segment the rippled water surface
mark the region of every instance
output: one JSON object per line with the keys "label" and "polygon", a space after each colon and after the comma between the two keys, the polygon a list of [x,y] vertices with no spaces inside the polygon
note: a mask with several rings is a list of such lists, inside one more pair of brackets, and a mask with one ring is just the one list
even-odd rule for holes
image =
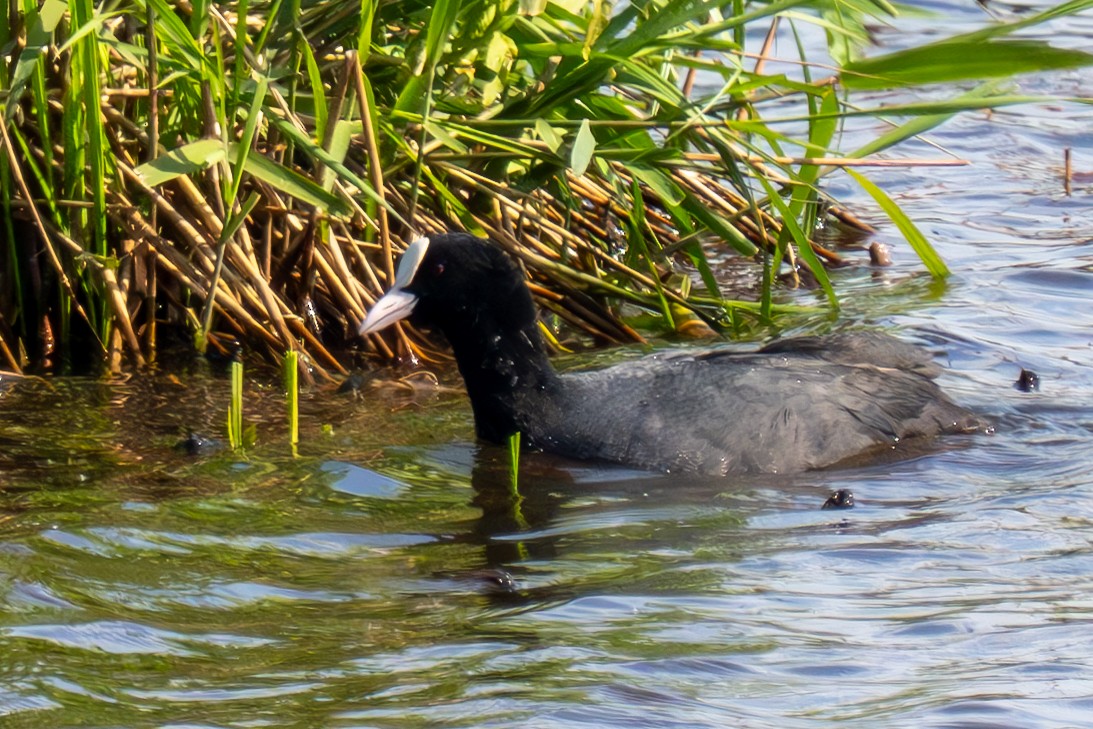
{"label": "rippled water surface", "polygon": [[[1073,727],[1093,724],[1093,110],[1061,102],[964,115],[930,135],[973,167],[873,172],[936,244],[955,274],[946,285],[931,284],[904,246],[881,274],[863,266],[839,271],[847,324],[882,325],[933,348],[949,369],[943,384],[956,399],[992,418],[998,429],[895,464],[766,480],[689,480],[526,457],[515,503],[499,453],[475,446],[463,396],[375,392],[360,400],[323,391],[306,396],[300,458],[288,457],[278,392],[256,377],[247,393],[248,417],[259,425],[260,445],[244,458],[222,452],[194,458],[171,449],[187,428],[220,433],[229,382],[202,363],[125,383],[67,380],[0,382],[0,727],[176,727],[729,727]],[[1087,71],[1027,80],[1026,91],[1090,96],[1093,76]],[[933,5],[947,22],[908,22],[918,33],[953,32],[983,22],[982,10]],[[1087,16],[1035,32],[1075,47],[1088,46],[1093,24]],[[858,506],[842,512],[818,508],[837,487],[853,490]],[[838,174],[829,189],[869,215],[873,207]],[[1011,386],[1023,366],[1040,374],[1041,391],[1021,394]],[[1062,148],[1074,149],[1075,187],[1063,196]],[[903,36],[890,30],[880,40],[897,45]]]}

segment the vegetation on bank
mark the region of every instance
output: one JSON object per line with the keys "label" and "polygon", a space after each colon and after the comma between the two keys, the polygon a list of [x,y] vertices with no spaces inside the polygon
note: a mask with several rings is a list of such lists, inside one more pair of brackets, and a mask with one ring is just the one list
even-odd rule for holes
{"label": "vegetation on bank", "polygon": [[[0,144],[0,370],[104,360],[112,370],[153,360],[163,326],[192,335],[200,349],[240,338],[272,359],[297,351],[304,378],[344,373],[357,324],[391,278],[397,252],[419,233],[457,228],[488,235],[524,261],[540,305],[599,341],[628,341],[638,336],[618,315],[621,301],[661,313],[666,328],[697,320],[719,328],[769,320],[778,312],[771,293],[780,273],[808,269],[834,312],[839,302],[824,269],[839,257],[813,236],[825,216],[855,222],[822,192],[821,177],[843,166],[952,162],[941,153],[933,160],[878,160],[873,156],[966,110],[1029,101],[988,78],[1089,64],[1092,55],[1011,36],[1023,28],[1090,8],[1093,0],[1077,0],[963,36],[863,58],[871,24],[898,13],[886,0],[649,0],[621,4],[605,0],[269,1],[125,0],[97,5],[88,0],[24,0],[11,2],[0,24]],[[853,90],[975,80],[941,100],[885,106],[856,103]],[[898,225],[933,275],[945,276],[944,265],[897,207],[859,169],[854,175]],[[755,265],[754,294],[737,299],[724,293],[710,262],[730,255]],[[894,121],[871,143],[853,151],[838,148],[841,121],[861,114]],[[381,355],[431,352],[413,332],[401,331],[396,339],[370,341]],[[808,59],[799,32],[818,26],[827,36],[830,58]],[[772,58],[775,36],[796,72]]]}

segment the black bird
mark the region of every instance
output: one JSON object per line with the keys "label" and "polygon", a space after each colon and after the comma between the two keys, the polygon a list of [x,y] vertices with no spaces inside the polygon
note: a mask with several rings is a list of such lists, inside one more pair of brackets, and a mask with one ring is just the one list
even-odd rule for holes
{"label": "black bird", "polygon": [[872,451],[889,450],[906,439],[978,430],[982,421],[947,398],[933,381],[939,371],[926,351],[883,334],[871,332],[785,339],[752,353],[710,351],[662,353],[595,371],[558,374],[550,364],[525,276],[504,251],[486,241],[464,233],[446,233],[416,239],[401,258],[393,288],[378,301],[359,328],[363,336],[405,319],[440,330],[451,344],[471,401],[478,437],[501,444],[516,430],[529,447],[573,458],[612,462],[652,470],[714,474],[789,473],[829,466]]}

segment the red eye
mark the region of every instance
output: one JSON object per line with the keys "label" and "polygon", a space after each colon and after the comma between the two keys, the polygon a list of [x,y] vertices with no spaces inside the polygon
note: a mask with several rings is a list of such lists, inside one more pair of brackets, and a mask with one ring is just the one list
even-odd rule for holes
{"label": "red eye", "polygon": [[439,276],[443,274],[445,270],[445,266],[444,263],[436,263],[433,270],[434,276]]}

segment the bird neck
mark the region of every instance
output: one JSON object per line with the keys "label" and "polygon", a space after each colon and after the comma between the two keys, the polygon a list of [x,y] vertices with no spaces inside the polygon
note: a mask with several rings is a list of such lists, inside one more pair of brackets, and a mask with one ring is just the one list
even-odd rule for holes
{"label": "bird neck", "polygon": [[549,360],[544,342],[537,323],[533,321],[522,327],[514,329],[479,329],[463,337],[449,338],[472,405],[478,437],[493,442],[503,442],[515,432],[526,432],[529,422],[544,397],[557,387],[558,377]]}

